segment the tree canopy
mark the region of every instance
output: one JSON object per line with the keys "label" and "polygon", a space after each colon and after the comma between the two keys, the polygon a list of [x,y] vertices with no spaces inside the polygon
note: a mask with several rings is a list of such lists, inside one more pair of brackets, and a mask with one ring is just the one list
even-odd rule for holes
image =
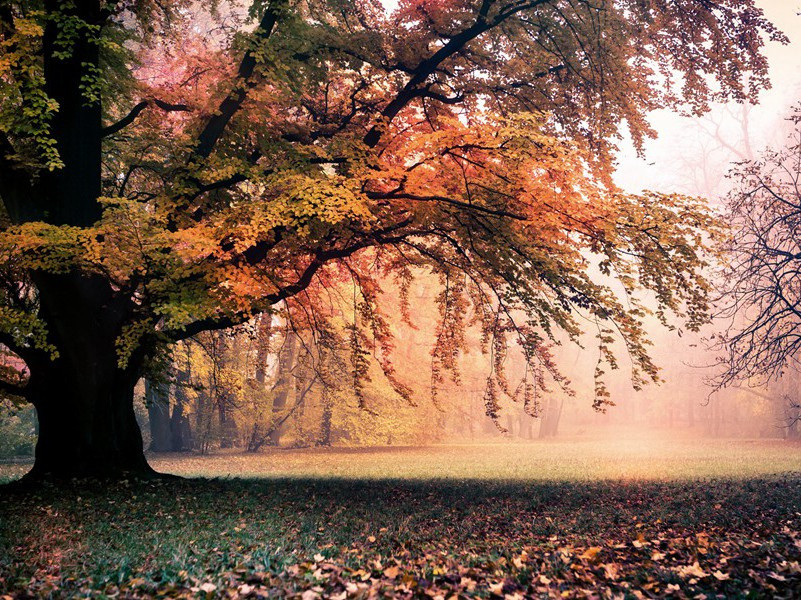
{"label": "tree canopy", "polygon": [[[616,364],[613,347],[619,338],[631,358],[635,385],[657,378],[643,323],[652,306],[665,325],[678,317],[695,329],[708,317],[705,249],[715,222],[703,202],[677,195],[623,193],[612,181],[615,147],[625,130],[638,147],[652,134],[646,113],[659,107],[702,112],[712,100],[747,100],[768,85],[763,43],[785,39],[749,0],[403,0],[388,12],[378,0],[274,0],[255,3],[128,0],[0,2],[0,195],[2,199],[0,341],[26,364],[2,383],[5,392],[34,401],[41,416],[56,404],[55,417],[43,419],[39,455],[45,455],[57,423],[81,418],[90,432],[70,457],[86,467],[103,456],[129,455],[137,440],[119,441],[133,384],[174,342],[204,331],[232,326],[285,301],[313,321],[332,289],[344,282],[355,284],[352,371],[359,376],[365,347],[372,347],[390,372],[391,334],[380,300],[382,287],[397,286],[403,314],[411,312],[404,299],[415,276],[431,272],[441,283],[434,370],[453,370],[469,324],[479,325],[495,368],[487,386],[487,411],[496,412],[498,391],[530,397],[543,367],[561,381],[548,347],[556,329],[577,340],[586,323],[597,335],[600,357],[597,375]],[[518,342],[532,375],[517,389],[502,372],[508,342]],[[43,468],[56,471],[66,464],[66,454]],[[97,429],[104,422],[118,424],[105,434]],[[76,388],[69,400],[55,390]],[[596,403],[607,401],[599,382]]]}

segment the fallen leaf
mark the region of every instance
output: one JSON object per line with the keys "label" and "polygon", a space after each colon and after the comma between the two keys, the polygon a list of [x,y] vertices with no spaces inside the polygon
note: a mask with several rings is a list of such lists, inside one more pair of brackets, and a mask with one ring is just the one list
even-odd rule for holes
{"label": "fallen leaf", "polygon": [[399,574],[399,568],[396,566],[390,566],[392,567],[387,567],[383,572],[384,576],[390,579],[395,579]]}

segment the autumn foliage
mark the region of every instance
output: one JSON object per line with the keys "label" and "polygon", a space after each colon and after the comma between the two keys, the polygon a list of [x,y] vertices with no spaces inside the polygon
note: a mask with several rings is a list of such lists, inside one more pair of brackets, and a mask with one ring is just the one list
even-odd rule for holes
{"label": "autumn foliage", "polygon": [[[704,251],[715,224],[702,202],[676,195],[623,193],[612,182],[614,149],[625,127],[637,146],[652,133],[645,114],[658,106],[703,111],[711,100],[752,98],[766,84],[765,39],[784,39],[749,0],[700,1],[620,0],[592,3],[562,0],[403,1],[388,13],[378,1],[277,0],[244,6],[236,2],[64,1],[0,2],[0,194],[4,206],[0,236],[2,341],[26,366],[2,385],[6,393],[34,401],[42,421],[38,471],[144,469],[130,406],[134,383],[146,372],[159,370],[172,343],[205,331],[230,327],[287,302],[306,315],[330,312],[329,291],[352,286],[352,370],[358,377],[367,347],[390,372],[392,343],[379,292],[392,280],[403,300],[416,276],[436,277],[440,285],[435,370],[453,371],[469,326],[476,325],[495,366],[487,384],[487,413],[496,414],[498,393],[532,398],[544,370],[562,384],[548,347],[556,330],[577,341],[585,322],[598,337],[597,405],[606,401],[602,372],[617,365],[613,350],[617,339],[631,356],[635,385],[657,378],[642,321],[653,312],[666,324],[680,318],[692,330],[705,321],[708,309]],[[511,383],[502,370],[508,344],[517,343],[529,368],[521,386]],[[66,445],[62,428],[83,431],[78,444]]]}

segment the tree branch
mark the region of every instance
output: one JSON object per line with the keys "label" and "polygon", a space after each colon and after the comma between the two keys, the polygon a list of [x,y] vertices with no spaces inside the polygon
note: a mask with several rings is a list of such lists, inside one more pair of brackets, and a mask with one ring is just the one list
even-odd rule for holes
{"label": "tree branch", "polygon": [[[257,64],[256,52],[251,48],[245,53],[238,70],[235,87],[221,103],[218,109],[209,119],[198,137],[196,146],[193,153],[193,157],[208,158],[231,120],[241,107],[247,95],[247,90],[252,84],[251,80]],[[269,38],[277,22],[279,14],[278,1],[276,0],[269,4],[255,33],[255,42],[264,42]]]}
{"label": "tree branch", "polygon": [[[402,228],[411,223],[411,219],[406,219],[400,223],[377,232],[372,232],[368,237],[343,248],[327,250],[318,250],[310,262],[301,273],[296,281],[264,297],[262,302],[262,306],[272,306],[302,292],[308,287],[319,270],[328,262],[349,257],[361,250],[376,245],[385,245],[399,242],[413,233],[407,233],[387,237],[386,233]],[[211,317],[196,321],[185,326],[179,330],[168,331],[162,332],[174,341],[180,341],[191,337],[203,331],[223,329],[238,325],[246,321],[253,315],[249,312],[228,316]]]}
{"label": "tree branch", "polygon": [[423,202],[440,202],[452,205],[467,210],[477,211],[499,217],[509,218],[521,221],[526,221],[528,217],[507,211],[494,209],[480,205],[465,202],[449,197],[437,195],[425,196],[402,192],[381,193],[377,192],[367,192],[366,194],[370,199],[389,200],[407,200]]}
{"label": "tree branch", "polygon": [[101,134],[102,137],[107,137],[116,133],[131,124],[139,115],[143,111],[152,103],[163,110],[169,112],[187,112],[191,110],[188,105],[180,104],[172,104],[156,99],[144,100],[135,105],[131,111],[127,115],[117,122],[102,129]]}
{"label": "tree branch", "polygon": [[0,391],[6,394],[23,398],[27,399],[27,392],[26,387],[21,387],[13,383],[2,380],[0,380]]}
{"label": "tree branch", "polygon": [[501,12],[492,20],[487,19],[493,0],[485,0],[480,9],[477,18],[471,26],[454,36],[436,52],[428,58],[420,62],[417,67],[413,70],[414,74],[388,105],[384,109],[381,114],[381,123],[373,126],[363,138],[363,143],[369,147],[375,147],[383,136],[381,126],[388,123],[412,100],[419,96],[418,86],[425,82],[428,77],[434,73],[444,61],[462,50],[472,41],[486,32],[501,24],[507,19],[524,10],[530,9],[546,3],[551,0],[537,0],[515,3]]}

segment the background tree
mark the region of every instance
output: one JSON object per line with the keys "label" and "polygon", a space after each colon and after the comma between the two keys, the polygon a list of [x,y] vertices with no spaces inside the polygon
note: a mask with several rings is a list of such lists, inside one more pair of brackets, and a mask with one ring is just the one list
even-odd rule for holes
{"label": "background tree", "polygon": [[801,192],[798,187],[801,176],[801,118],[796,114],[791,120],[795,127],[783,149],[766,151],[760,158],[742,163],[733,176],[737,184],[728,197],[728,209],[733,231],[725,246],[728,257],[722,301],[721,315],[729,319],[729,325],[717,346],[722,352],[721,362],[723,370],[717,381],[719,387],[742,384],[755,385],[774,382],[774,390],[781,399],[782,420],[792,427],[797,420],[798,392],[794,383],[799,369],[798,354],[801,349],[801,290],[798,267],[801,260]]}
{"label": "background tree", "polygon": [[[2,341],[27,367],[3,383],[4,392],[30,400],[38,411],[40,433],[33,476],[149,471],[132,405],[134,385],[173,343],[203,331],[227,328],[319,284],[322,288],[344,273],[358,282],[360,315],[352,336],[354,348],[375,339],[388,366],[389,332],[383,329],[375,276],[394,272],[407,285],[414,270],[434,273],[441,285],[435,372],[448,372],[464,343],[465,307],[469,306],[500,366],[507,342],[518,342],[531,372],[548,364],[547,340],[556,327],[577,338],[579,313],[597,324],[602,363],[615,367],[611,340],[618,334],[632,358],[635,384],[657,377],[641,322],[648,311],[635,298],[643,287],[656,295],[661,320],[673,311],[694,328],[705,319],[707,286],[702,277],[705,232],[712,225],[703,205],[679,196],[623,194],[610,183],[614,145],[624,121],[636,143],[651,133],[644,115],[653,108],[686,106],[702,112],[711,99],[746,99],[767,85],[767,65],[760,51],[766,38],[783,39],[750,0],[680,1],[456,0],[452,2],[402,1],[390,15],[375,1],[272,0],[243,10],[237,3],[109,0],[1,0],[0,5],[0,196],[2,200]],[[487,383],[487,412],[497,416],[497,393],[514,393],[498,368]],[[610,286],[611,276],[633,301],[624,304]],[[607,397],[599,382],[596,404]]]}
{"label": "background tree", "polygon": [[168,452],[173,448],[170,424],[170,402],[169,387],[165,382],[146,379],[144,383],[145,391],[145,402],[148,412],[150,435],[150,443],[148,449],[152,452]]}

